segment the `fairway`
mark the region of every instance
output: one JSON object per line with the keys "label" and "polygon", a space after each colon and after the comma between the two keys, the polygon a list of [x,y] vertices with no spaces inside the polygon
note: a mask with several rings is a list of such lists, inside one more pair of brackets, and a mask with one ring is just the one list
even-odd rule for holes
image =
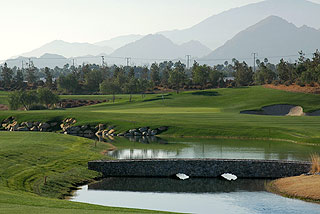
{"label": "fairway", "polygon": [[213,108],[197,107],[199,108],[188,107],[182,108],[184,107],[168,107],[164,106],[164,107],[144,108],[136,108],[130,109],[124,110],[126,109],[118,110],[108,110],[110,109],[96,111],[92,111],[92,112],[101,113],[122,113],[141,114],[191,114],[214,113],[220,113],[220,109],[218,108]]}

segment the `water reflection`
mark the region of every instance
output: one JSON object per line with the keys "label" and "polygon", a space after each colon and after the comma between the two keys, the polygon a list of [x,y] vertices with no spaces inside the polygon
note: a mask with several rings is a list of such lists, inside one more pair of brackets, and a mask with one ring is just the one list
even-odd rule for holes
{"label": "water reflection", "polygon": [[257,179],[243,179],[232,182],[220,179],[215,179],[193,178],[188,180],[182,181],[177,179],[163,178],[133,178],[115,177],[110,178],[106,178],[99,182],[91,184],[88,187],[89,190],[100,190],[121,191],[144,192],[155,192],[178,193],[213,193],[230,192],[247,191],[251,192],[256,191],[265,191],[265,184],[269,180]]}
{"label": "water reflection", "polygon": [[[308,161],[310,158],[310,154],[320,152],[319,146],[302,145],[286,142],[267,141],[245,140],[205,139],[207,140],[187,139],[172,139],[166,140],[159,138],[153,138],[149,141],[140,137],[127,139],[133,144],[129,144],[130,149],[120,149],[107,154],[118,159],[139,159],[162,158],[210,158],[233,159],[251,159],[274,160]],[[161,148],[146,147],[142,149],[141,145],[147,142],[157,144],[164,144]],[[168,146],[173,144],[178,145],[183,145],[179,148],[173,149]],[[116,143],[116,146],[121,144]]]}
{"label": "water reflection", "polygon": [[87,186],[82,187],[71,200],[75,201],[108,206],[134,208],[165,211],[190,213],[205,214],[217,213],[222,214],[228,214],[233,213],[242,214],[297,214],[304,213],[313,214],[320,213],[320,205],[286,198],[265,191],[265,184],[266,180],[238,180],[234,182],[229,182],[216,179],[192,179],[184,181],[176,180],[165,178],[108,178],[100,182]]}

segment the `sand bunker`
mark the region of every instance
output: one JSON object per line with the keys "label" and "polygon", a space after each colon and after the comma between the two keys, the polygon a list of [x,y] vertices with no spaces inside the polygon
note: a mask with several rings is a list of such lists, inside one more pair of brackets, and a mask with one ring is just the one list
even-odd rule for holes
{"label": "sand bunker", "polygon": [[281,116],[320,116],[320,110],[310,113],[304,113],[304,111],[302,107],[293,105],[279,104],[280,105],[276,105],[266,106],[261,109],[261,111],[254,111],[248,110],[239,112],[242,114],[249,114],[262,115]]}

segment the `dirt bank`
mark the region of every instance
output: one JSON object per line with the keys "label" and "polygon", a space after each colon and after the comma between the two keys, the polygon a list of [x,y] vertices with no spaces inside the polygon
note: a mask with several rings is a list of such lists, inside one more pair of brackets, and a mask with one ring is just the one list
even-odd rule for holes
{"label": "dirt bank", "polygon": [[312,175],[308,176],[304,175],[300,175],[302,176],[284,178],[273,181],[268,185],[268,190],[277,194],[279,194],[288,197],[300,199],[315,202],[320,203],[320,175]]}
{"label": "dirt bank", "polygon": [[267,84],[263,86],[266,88],[270,88],[274,89],[287,91],[291,92],[308,93],[316,94],[320,94],[320,86],[318,85],[312,86],[308,86],[308,85],[303,87],[294,84],[289,86],[283,85],[279,85]]}

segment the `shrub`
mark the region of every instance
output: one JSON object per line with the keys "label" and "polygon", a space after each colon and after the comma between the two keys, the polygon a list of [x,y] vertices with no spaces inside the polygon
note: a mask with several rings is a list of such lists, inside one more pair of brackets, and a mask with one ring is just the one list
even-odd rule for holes
{"label": "shrub", "polygon": [[320,171],[320,156],[317,154],[312,154],[311,156],[311,160],[312,164],[310,173],[315,174],[315,173],[319,173]]}

